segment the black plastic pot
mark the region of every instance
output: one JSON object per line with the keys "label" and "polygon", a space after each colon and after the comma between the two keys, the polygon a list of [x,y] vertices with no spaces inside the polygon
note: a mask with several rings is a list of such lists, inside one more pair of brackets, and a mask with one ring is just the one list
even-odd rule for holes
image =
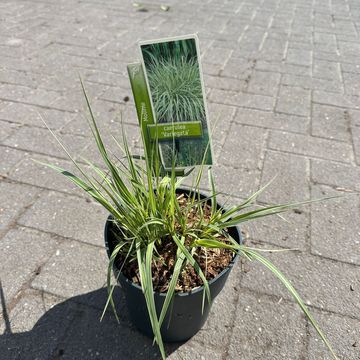
{"label": "black plastic pot", "polygon": [[[172,303],[169,307],[168,311],[161,328],[162,337],[164,342],[177,342],[184,341],[190,338],[198,332],[204,324],[208,316],[211,306],[206,299],[204,309],[202,313],[202,304],[204,288],[200,287],[190,292],[182,293],[176,293]],[[126,302],[130,317],[134,325],[142,332],[153,339],[153,333],[144,296],[141,287],[130,280],[121,274],[119,274],[118,280],[124,293]],[[218,295],[223,288],[233,266],[237,260],[239,254],[236,254],[227,268],[223,270],[220,274],[209,282],[212,301]],[[110,215],[105,223],[105,243],[108,256],[110,256],[116,244],[111,228],[112,223]],[[161,293],[155,292],[154,297],[158,316],[159,316],[165,299],[166,293]],[[238,242],[242,243],[241,233],[237,227],[232,227],[228,229],[230,235]],[[190,193],[185,189],[179,189],[179,192]],[[118,273],[118,269],[114,268],[115,277]],[[202,195],[202,198],[206,197]]]}

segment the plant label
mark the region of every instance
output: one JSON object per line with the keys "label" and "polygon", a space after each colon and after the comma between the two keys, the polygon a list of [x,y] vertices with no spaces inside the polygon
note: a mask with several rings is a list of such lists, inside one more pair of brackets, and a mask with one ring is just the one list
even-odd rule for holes
{"label": "plant label", "polygon": [[[196,35],[189,36],[170,38],[143,42],[139,43],[142,61],[142,67],[137,66],[142,78],[141,86],[135,81],[131,81],[139,118],[142,130],[146,136],[147,141],[158,141],[161,161],[165,169],[171,169],[173,161],[177,170],[197,165],[212,165],[211,140],[203,78],[201,67],[198,40]],[[136,101],[136,92],[140,92],[145,95],[141,104]],[[141,118],[143,107],[146,114],[145,118]],[[146,83],[146,92],[144,88],[144,78]],[[129,72],[130,80],[132,76],[130,68]],[[147,91],[148,100],[144,100]],[[139,116],[139,106],[141,111]]]}

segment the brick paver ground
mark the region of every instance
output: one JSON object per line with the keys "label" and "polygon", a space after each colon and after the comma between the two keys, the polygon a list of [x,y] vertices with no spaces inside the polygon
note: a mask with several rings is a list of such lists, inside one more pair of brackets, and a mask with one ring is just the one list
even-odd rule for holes
{"label": "brick paver ground", "polygon": [[[129,322],[126,311],[122,311],[119,326],[110,314],[101,324],[99,319],[106,297],[104,286],[107,263],[102,235],[106,212],[55,174],[31,161],[35,159],[72,167],[41,121],[42,115],[78,159],[84,155],[97,162],[98,157],[81,113],[84,107],[78,76],[83,77],[102,128],[108,133],[120,134],[120,125],[115,120],[122,109],[132,149],[139,149],[139,133],[125,65],[139,58],[135,41],[198,32],[200,40],[211,121],[219,120],[214,142],[216,160],[215,173],[219,189],[232,195],[231,202],[244,197],[278,174],[272,186],[260,199],[265,203],[305,199],[360,191],[360,2],[356,0],[290,0],[168,1],[171,10],[163,13],[155,3],[138,12],[128,0],[1,0],[0,6],[0,270],[3,312],[0,316],[0,359],[159,359],[151,341],[137,332]],[[271,259],[294,281],[342,360],[360,360],[360,205],[358,196],[349,196],[326,203],[317,203],[287,215],[289,223],[276,219],[264,219],[245,228],[254,247],[297,248],[298,252],[270,254]],[[244,264],[235,268],[224,291],[216,300],[210,317],[203,329],[187,343],[168,345],[169,359],[271,359],[322,360],[331,357],[290,297],[270,274],[257,264]],[[123,304],[121,293],[116,294],[118,301]]]}

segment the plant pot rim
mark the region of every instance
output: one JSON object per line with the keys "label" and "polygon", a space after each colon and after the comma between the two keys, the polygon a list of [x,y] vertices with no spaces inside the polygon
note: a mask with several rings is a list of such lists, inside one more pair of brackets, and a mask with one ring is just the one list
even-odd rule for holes
{"label": "plant pot rim", "polygon": [[[210,285],[226,274],[235,264],[239,257],[239,251],[233,255],[233,257],[228,266],[219,273],[215,278],[211,279],[208,283]],[[109,228],[109,224],[112,222],[113,216],[109,214],[106,221],[105,225],[104,234],[105,245],[108,257],[110,258],[111,255],[110,250],[108,239]],[[204,287],[203,285],[193,289],[189,291],[183,292],[176,292],[174,296],[181,296],[179,297],[189,296],[198,292],[203,291]],[[120,272],[119,277],[128,284],[142,291],[141,286],[133,282],[121,273]],[[232,226],[231,228],[235,229],[238,234],[239,239],[241,245],[242,241],[241,231],[238,226]],[[162,292],[154,291],[154,294],[161,297],[166,297],[167,292]],[[114,267],[118,272],[119,270],[114,263]]]}

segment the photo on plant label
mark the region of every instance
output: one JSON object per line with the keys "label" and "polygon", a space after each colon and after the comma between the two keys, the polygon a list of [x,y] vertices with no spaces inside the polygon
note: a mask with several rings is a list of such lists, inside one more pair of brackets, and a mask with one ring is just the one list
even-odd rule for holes
{"label": "photo on plant label", "polygon": [[140,48],[154,115],[162,162],[165,168],[171,168],[173,158],[175,158],[175,167],[180,168],[203,164],[212,164],[212,160],[209,130],[205,100],[205,96],[196,35],[186,37],[160,40],[140,43]]}

